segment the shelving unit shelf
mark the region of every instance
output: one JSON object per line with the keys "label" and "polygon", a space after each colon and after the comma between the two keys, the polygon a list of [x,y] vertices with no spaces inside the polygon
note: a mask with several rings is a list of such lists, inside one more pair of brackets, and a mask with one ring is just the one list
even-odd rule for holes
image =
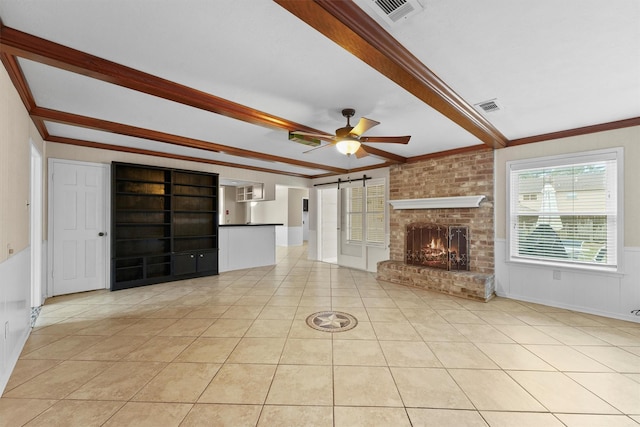
{"label": "shelving unit shelf", "polygon": [[114,162],[112,166],[112,260],[111,291],[175,280],[218,274],[218,174]]}

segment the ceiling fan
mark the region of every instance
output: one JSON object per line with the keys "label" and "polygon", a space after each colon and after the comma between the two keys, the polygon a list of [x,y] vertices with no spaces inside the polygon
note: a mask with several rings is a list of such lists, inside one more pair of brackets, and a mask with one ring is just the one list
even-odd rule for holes
{"label": "ceiling fan", "polygon": [[[348,155],[355,154],[358,159],[367,155],[366,148],[362,143],[387,143],[406,144],[410,141],[410,136],[395,136],[391,137],[379,136],[362,136],[367,130],[381,123],[376,121],[361,117],[355,127],[350,125],[350,120],[355,114],[355,110],[351,108],[346,108],[342,110],[342,114],[347,120],[346,126],[336,129],[335,136],[297,131],[293,131],[289,132],[289,139],[308,145],[316,147],[304,153],[334,145],[343,154]],[[321,146],[320,140],[328,141],[329,144]]]}

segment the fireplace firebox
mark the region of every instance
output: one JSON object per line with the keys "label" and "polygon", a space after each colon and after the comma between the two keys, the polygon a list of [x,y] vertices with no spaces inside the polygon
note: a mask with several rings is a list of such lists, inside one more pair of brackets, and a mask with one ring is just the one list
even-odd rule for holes
{"label": "fireplace firebox", "polygon": [[421,223],[413,223],[406,226],[406,249],[405,264],[425,266],[453,271],[470,270],[469,245],[469,234],[468,227]]}

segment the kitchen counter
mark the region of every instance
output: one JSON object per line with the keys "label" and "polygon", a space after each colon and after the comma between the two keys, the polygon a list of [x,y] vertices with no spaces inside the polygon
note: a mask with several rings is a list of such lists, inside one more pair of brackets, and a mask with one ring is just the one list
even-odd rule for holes
{"label": "kitchen counter", "polygon": [[273,265],[276,263],[276,233],[275,228],[284,224],[268,223],[251,223],[249,224],[223,224],[219,226],[219,271],[221,272]]}

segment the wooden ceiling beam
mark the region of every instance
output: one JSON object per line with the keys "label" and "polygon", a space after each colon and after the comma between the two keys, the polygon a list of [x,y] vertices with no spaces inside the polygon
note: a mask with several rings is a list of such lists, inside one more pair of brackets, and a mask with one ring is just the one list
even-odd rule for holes
{"label": "wooden ceiling beam", "polygon": [[405,157],[386,152],[370,145],[365,144],[366,145],[365,150],[367,154],[388,160],[388,163],[394,164],[401,163],[405,163],[408,159]]}
{"label": "wooden ceiling beam", "polygon": [[36,106],[33,95],[25,79],[21,69],[14,56],[2,52],[0,55],[0,60],[3,64],[27,111],[29,111]]}
{"label": "wooden ceiling beam", "polygon": [[[0,53],[0,60],[3,64],[27,111],[31,111],[35,107],[35,103],[33,95],[25,79],[21,68],[14,56],[4,53]],[[33,121],[35,126],[43,140],[49,136],[46,126],[42,120],[34,119]]]}
{"label": "wooden ceiling beam", "polygon": [[270,128],[291,131],[296,130],[314,133],[324,133],[324,132],[254,109],[233,102],[153,75],[146,73],[61,45],[2,25],[0,29],[0,52],[6,53],[100,80],[151,95],[254,124]]}
{"label": "wooden ceiling beam", "polygon": [[[291,131],[300,131],[333,136],[322,131],[239,104],[165,79],[124,66],[41,38],[4,26],[0,26],[0,52],[5,56],[13,55],[86,76],[203,110],[256,125],[273,129]],[[376,148],[374,156],[395,162],[401,162],[402,157]]]}
{"label": "wooden ceiling beam", "polygon": [[458,95],[437,76],[352,1],[318,0],[273,0],[278,4],[339,45],[463,128],[478,138],[491,148],[500,148],[508,145],[508,139],[471,106]]}
{"label": "wooden ceiling beam", "polygon": [[98,130],[128,136],[161,142],[175,145],[248,158],[271,162],[279,162],[305,168],[330,171],[336,173],[348,173],[346,169],[302,161],[223,145],[142,128],[124,124],[112,122],[94,118],[35,106],[30,113],[31,117],[43,120]]}

